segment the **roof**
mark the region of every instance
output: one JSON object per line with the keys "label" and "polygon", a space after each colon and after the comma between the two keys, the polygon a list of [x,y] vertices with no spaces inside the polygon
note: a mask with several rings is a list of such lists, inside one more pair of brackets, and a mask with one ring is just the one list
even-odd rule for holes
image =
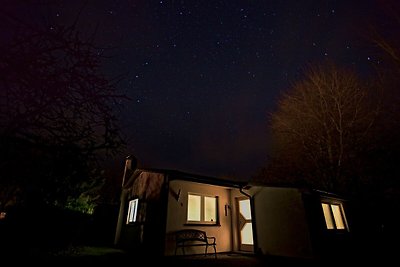
{"label": "roof", "polygon": [[346,196],[331,192],[315,189],[312,191],[322,197],[333,199],[341,200],[342,201],[347,199],[347,197]]}
{"label": "roof", "polygon": [[[225,179],[197,174],[190,173],[172,169],[144,168],[140,167],[135,169],[127,169],[124,179],[129,177],[123,185],[126,188],[130,186],[142,172],[147,172],[160,173],[165,175],[166,181],[181,180],[214,185],[235,188],[245,189],[254,186],[274,187],[295,188],[301,190],[304,194],[305,192],[317,194],[321,196],[332,198],[340,199],[344,199],[344,196],[330,192],[316,189],[311,187],[307,185],[303,185],[277,184],[268,183],[257,181],[247,182],[249,181],[236,181],[228,179]],[[135,161],[135,167],[137,166]]]}
{"label": "roof", "polygon": [[161,173],[166,175],[167,181],[177,180],[181,180],[201,183],[206,184],[210,184],[220,186],[239,188],[245,187],[249,183],[241,181],[236,181],[214,177],[184,172],[178,170],[166,169],[144,168],[138,168],[131,174],[124,186],[125,187],[129,187],[133,182],[142,172],[146,172]]}

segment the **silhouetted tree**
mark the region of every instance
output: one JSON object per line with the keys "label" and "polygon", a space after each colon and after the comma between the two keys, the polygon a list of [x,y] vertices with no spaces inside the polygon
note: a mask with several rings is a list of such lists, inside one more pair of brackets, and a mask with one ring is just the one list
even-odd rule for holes
{"label": "silhouetted tree", "polygon": [[[380,3],[380,13],[384,14],[384,20],[375,22],[369,29],[367,36],[367,40],[375,45],[375,49],[376,57],[380,59],[379,64],[376,65],[380,86],[385,89],[385,96],[383,99],[384,112],[380,118],[379,123],[381,127],[379,142],[380,147],[375,158],[374,166],[376,166],[372,186],[371,191],[379,196],[374,200],[382,205],[379,208],[382,214],[381,232],[389,245],[400,237],[400,232],[398,226],[400,222],[400,217],[397,212],[392,211],[400,209],[400,170],[399,165],[400,161],[399,157],[400,151],[400,74],[400,6],[398,1],[384,1]],[[393,253],[394,256],[396,253],[390,245],[383,248]]]}
{"label": "silhouetted tree", "polygon": [[[101,185],[102,168],[98,161],[102,157],[111,155],[124,145],[118,126],[115,112],[124,96],[116,94],[115,82],[102,74],[100,49],[95,46],[92,38],[82,38],[75,23],[69,26],[35,27],[9,17],[8,19],[13,29],[8,37],[0,43],[0,159],[0,209],[8,205],[34,200],[59,205],[70,205],[75,207],[88,199],[88,195],[82,196]],[[70,202],[80,197],[80,202]]]}

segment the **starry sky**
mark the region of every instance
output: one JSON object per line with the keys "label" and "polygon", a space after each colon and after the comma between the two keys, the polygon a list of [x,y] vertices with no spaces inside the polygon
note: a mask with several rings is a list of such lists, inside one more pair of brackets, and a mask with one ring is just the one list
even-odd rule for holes
{"label": "starry sky", "polygon": [[[158,168],[175,169],[199,174],[237,179],[247,179],[266,164],[269,149],[268,114],[274,111],[279,94],[300,78],[307,65],[330,60],[342,65],[364,70],[380,60],[370,52],[370,46],[365,39],[366,25],[383,16],[382,6],[384,1],[330,1],[326,0],[262,1],[250,0],[202,1],[100,0],[92,1],[57,0],[51,1],[21,1],[17,4],[12,1],[2,7],[29,22],[67,24],[77,19],[80,30],[85,34],[96,32],[95,37],[100,54],[107,56],[103,68],[107,75],[114,77],[122,74],[124,78],[117,86],[119,91],[131,98],[119,107],[121,128],[127,141],[127,152],[135,155],[142,166]],[[123,162],[115,162],[119,166]]]}

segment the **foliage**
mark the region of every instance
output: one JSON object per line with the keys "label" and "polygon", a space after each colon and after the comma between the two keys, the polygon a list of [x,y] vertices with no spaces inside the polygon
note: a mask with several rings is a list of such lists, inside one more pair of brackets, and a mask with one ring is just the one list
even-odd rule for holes
{"label": "foliage", "polygon": [[0,181],[0,208],[10,205],[34,200],[59,205],[71,204],[71,198],[77,198],[78,202],[84,199],[81,194],[90,189],[87,185],[98,184],[104,177],[100,168],[102,157],[115,154],[124,144],[119,131],[115,112],[124,96],[116,93],[115,83],[101,73],[101,58],[91,39],[82,38],[75,24],[68,26],[56,26],[40,28],[24,25],[11,19],[12,38],[0,44],[0,70],[2,74],[0,80],[0,171],[2,175]]}

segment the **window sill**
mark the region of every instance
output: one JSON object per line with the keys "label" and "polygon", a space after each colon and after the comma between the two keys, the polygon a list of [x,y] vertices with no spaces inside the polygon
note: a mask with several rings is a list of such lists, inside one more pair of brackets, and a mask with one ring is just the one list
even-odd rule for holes
{"label": "window sill", "polygon": [[222,225],[219,223],[212,224],[208,223],[185,223],[184,226],[216,226],[220,227]]}
{"label": "window sill", "polygon": [[327,234],[332,235],[346,235],[350,233],[351,232],[346,229],[327,229],[325,230]]}

